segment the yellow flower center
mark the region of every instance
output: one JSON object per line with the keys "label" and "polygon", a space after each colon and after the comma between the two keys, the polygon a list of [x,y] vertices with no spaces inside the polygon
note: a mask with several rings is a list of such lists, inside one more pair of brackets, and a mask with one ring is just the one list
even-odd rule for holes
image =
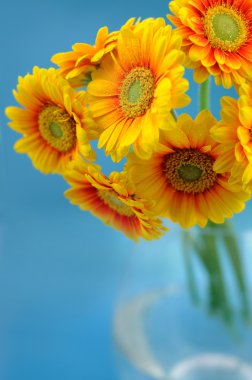
{"label": "yellow flower center", "polygon": [[237,51],[240,47],[242,45],[246,42],[248,34],[248,27],[247,22],[242,13],[232,7],[228,7],[225,5],[220,5],[218,6],[209,8],[203,20],[205,34],[208,39],[210,43],[214,48],[218,48],[226,51],[233,52]]}
{"label": "yellow flower center", "polygon": [[213,170],[214,159],[208,155],[192,149],[182,149],[170,154],[166,156],[163,165],[163,172],[170,185],[176,190],[189,194],[193,194],[202,193],[212,187],[215,183],[218,175]]}
{"label": "yellow flower center", "polygon": [[47,143],[60,152],[64,152],[65,153],[72,149],[76,144],[76,124],[73,118],[70,117],[68,113],[59,107],[55,105],[49,104],[43,108],[39,114],[38,120],[39,128],[41,135],[47,142]]}
{"label": "yellow flower center", "polygon": [[149,69],[142,67],[136,67],[131,70],[124,78],[120,89],[119,102],[124,114],[130,118],[135,118],[143,115],[150,108],[153,98],[155,85],[155,81],[154,77],[152,73]]}
{"label": "yellow flower center", "polygon": [[114,211],[115,211],[124,216],[128,216],[129,217],[134,215],[132,209],[121,200],[119,199],[117,193],[112,190],[98,190],[98,194],[100,198],[104,201],[104,203],[108,206]]}

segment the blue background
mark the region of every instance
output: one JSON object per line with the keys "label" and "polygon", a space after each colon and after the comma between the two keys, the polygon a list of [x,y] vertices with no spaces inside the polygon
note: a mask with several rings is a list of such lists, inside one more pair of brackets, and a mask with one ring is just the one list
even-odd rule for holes
{"label": "blue background", "polygon": [[[16,86],[18,74],[22,76],[31,71],[33,66],[50,67],[50,56],[61,51],[69,51],[73,43],[80,42],[94,43],[97,29],[108,24],[110,31],[116,30],[130,17],[165,17],[168,10],[166,1],[129,0],[124,2],[97,0],[93,2],[56,0],[50,1],[4,1],[0,26],[1,59],[0,66],[1,97],[1,129],[0,228],[0,380],[56,380],[112,380],[118,378],[113,352],[112,321],[121,281],[130,256],[135,249],[135,244],[91,216],[70,205],[63,195],[67,186],[59,176],[44,176],[34,169],[27,156],[14,153],[13,145],[19,136],[8,128],[4,108],[15,103],[11,92]],[[218,97],[223,91],[219,89],[211,105],[218,116],[219,104]],[[196,114],[197,102],[195,98],[187,109],[192,115]],[[189,94],[194,97],[196,86],[192,85]],[[154,250],[156,242],[148,243]],[[164,238],[164,247],[168,241]]]}

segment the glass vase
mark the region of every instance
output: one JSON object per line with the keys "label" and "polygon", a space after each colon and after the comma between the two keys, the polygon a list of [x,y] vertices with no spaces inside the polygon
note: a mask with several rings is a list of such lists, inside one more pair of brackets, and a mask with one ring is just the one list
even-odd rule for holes
{"label": "glass vase", "polygon": [[252,380],[252,319],[251,309],[252,295],[251,291],[252,275],[252,230],[249,225],[249,207],[245,214],[237,217],[230,223],[219,226],[209,225],[206,229],[195,228],[188,231],[177,230],[168,233],[160,240],[152,242],[142,242],[134,248],[121,285],[114,322],[114,333],[117,351],[119,378],[125,380],[159,379],[166,380]]}

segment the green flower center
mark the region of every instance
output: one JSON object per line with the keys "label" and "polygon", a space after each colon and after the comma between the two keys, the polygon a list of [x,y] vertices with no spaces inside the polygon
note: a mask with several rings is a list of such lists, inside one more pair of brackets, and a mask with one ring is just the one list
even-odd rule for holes
{"label": "green flower center", "polygon": [[49,127],[52,134],[55,138],[61,138],[63,136],[63,132],[61,128],[60,124],[53,122],[52,122]]}
{"label": "green flower center", "polygon": [[38,124],[41,135],[46,142],[53,148],[63,153],[69,152],[73,148],[76,146],[77,139],[76,136],[76,124],[73,118],[64,110],[57,106],[52,104],[49,104],[43,107],[38,117]]}
{"label": "green flower center", "polygon": [[204,30],[206,38],[207,38],[212,46],[219,49],[230,52],[234,52],[238,50],[247,40],[248,36],[248,22],[243,14],[232,6],[228,6],[226,5],[220,5],[213,7],[209,7],[203,21]]}
{"label": "green flower center", "polygon": [[181,149],[169,154],[164,158],[163,165],[163,172],[169,184],[177,191],[189,194],[195,194],[202,193],[214,186],[218,175],[213,170],[214,158],[209,155],[193,149]]}
{"label": "green flower center", "polygon": [[115,191],[111,190],[98,190],[98,194],[100,197],[109,208],[124,216],[130,217],[134,215],[134,214],[131,208],[119,198]]}
{"label": "green flower center", "polygon": [[130,118],[134,118],[144,115],[151,106],[152,101],[154,93],[155,85],[155,81],[154,77],[152,73],[149,69],[142,67],[135,67],[123,78],[121,87],[120,88],[119,103],[123,112],[125,116]]}
{"label": "green flower center", "polygon": [[130,86],[128,90],[128,102],[131,103],[137,103],[141,96],[141,83],[139,79],[136,79]]}
{"label": "green flower center", "polygon": [[217,14],[214,16],[212,21],[213,29],[217,38],[219,38],[223,41],[234,41],[239,35],[240,29],[238,24],[236,20],[229,14],[221,13],[223,14]]}
{"label": "green flower center", "polygon": [[188,164],[183,164],[185,165],[181,165],[181,166],[178,170],[179,175],[183,180],[188,181],[195,181],[200,179],[202,175],[203,171],[200,167],[194,165]]}

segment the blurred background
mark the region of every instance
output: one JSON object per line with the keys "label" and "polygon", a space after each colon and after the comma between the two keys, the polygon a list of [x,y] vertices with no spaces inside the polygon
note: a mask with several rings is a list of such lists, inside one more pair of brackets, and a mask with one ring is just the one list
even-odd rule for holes
{"label": "blurred background", "polygon": [[[1,95],[0,100],[1,123],[0,234],[0,380],[7,380],[71,380],[112,380],[120,378],[115,359],[112,329],[113,317],[119,295],[119,290],[126,273],[126,269],[133,252],[145,255],[147,246],[148,252],[155,251],[157,242],[135,244],[113,229],[104,225],[89,214],[81,211],[75,206],[71,206],[62,194],[68,187],[61,178],[55,175],[46,176],[35,170],[27,156],[15,154],[12,146],[19,136],[8,128],[4,110],[7,105],[16,105],[11,92],[16,86],[18,76],[31,72],[34,65],[45,67],[51,66],[50,57],[57,52],[70,51],[72,43],[81,42],[94,43],[97,30],[106,24],[110,31],[117,30],[129,17],[164,17],[168,11],[167,1],[130,0],[123,2],[112,0],[91,2],[76,0],[47,0],[42,1],[29,0],[5,2],[2,6],[2,17],[0,25],[1,63],[0,68]],[[220,89],[215,90],[219,94],[212,100],[212,109],[218,117]],[[159,242],[159,249],[167,247],[169,240],[173,238],[171,233]],[[197,100],[193,99],[192,104],[185,110],[195,116],[197,107]],[[189,95],[195,96],[196,85],[191,85]],[[108,170],[110,164],[102,159],[100,163]],[[191,73],[186,74],[191,80]]]}

